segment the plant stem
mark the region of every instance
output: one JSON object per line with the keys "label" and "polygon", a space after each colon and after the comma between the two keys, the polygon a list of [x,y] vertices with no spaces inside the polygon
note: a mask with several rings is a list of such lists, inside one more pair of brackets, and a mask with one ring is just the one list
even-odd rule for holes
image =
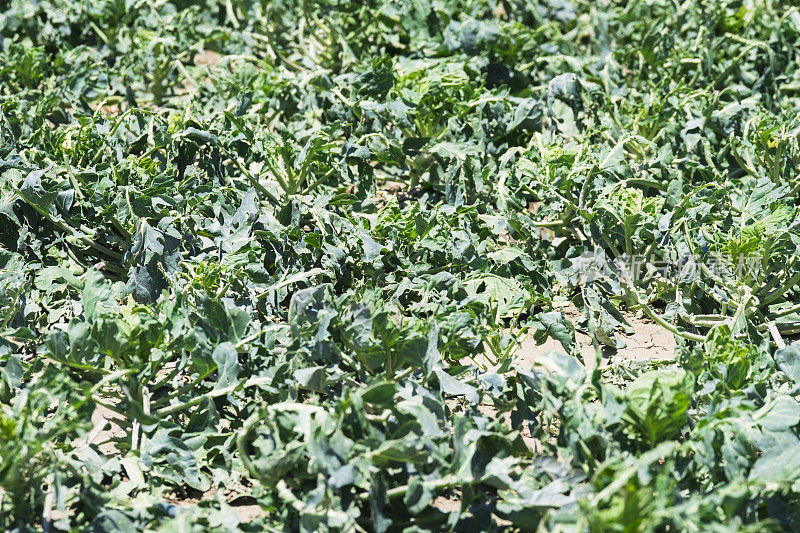
{"label": "plant stem", "polygon": [[269,377],[253,377],[243,384],[237,384],[222,388],[213,390],[200,395],[185,403],[173,405],[159,409],[155,412],[155,416],[160,418],[182,412],[191,408],[199,404],[206,398],[212,399],[218,397],[228,394],[237,390],[259,385],[270,383],[273,379]]}

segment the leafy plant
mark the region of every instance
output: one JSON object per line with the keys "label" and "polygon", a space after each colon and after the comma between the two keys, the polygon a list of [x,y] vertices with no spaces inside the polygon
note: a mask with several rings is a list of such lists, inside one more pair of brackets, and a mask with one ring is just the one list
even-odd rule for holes
{"label": "leafy plant", "polygon": [[[8,0],[0,5],[0,528],[23,531],[123,530],[567,531],[742,531],[799,530],[800,370],[800,240],[797,118],[800,107],[800,15],[796,6],[774,1],[627,2],[458,0],[378,1],[121,0]],[[643,325],[673,333],[677,348],[658,360],[620,355]]]}
{"label": "leafy plant", "polygon": [[663,369],[644,374],[629,385],[625,392],[626,406],[624,417],[642,436],[651,446],[678,436],[681,428],[686,424],[686,414],[690,405],[694,379],[692,375],[681,370]]}

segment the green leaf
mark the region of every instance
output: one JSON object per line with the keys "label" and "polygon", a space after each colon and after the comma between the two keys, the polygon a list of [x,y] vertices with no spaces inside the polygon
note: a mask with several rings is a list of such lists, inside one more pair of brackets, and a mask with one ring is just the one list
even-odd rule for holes
{"label": "green leaf", "polygon": [[408,489],[404,496],[403,501],[411,515],[418,514],[427,508],[433,498],[433,494],[429,487],[417,476],[411,478],[408,484]]}
{"label": "green leaf", "polygon": [[788,396],[778,396],[766,404],[758,411],[753,416],[754,420],[769,430],[774,431],[781,431],[789,429],[800,423],[800,406],[797,401]]}
{"label": "green leaf", "polygon": [[680,431],[687,423],[686,414],[690,405],[694,382],[693,376],[681,370],[673,369],[664,369],[645,373],[630,385],[626,391],[627,408],[624,416],[642,435],[652,445],[677,437]]}
{"label": "green leaf", "polygon": [[301,387],[311,390],[322,391],[326,385],[326,376],[325,367],[316,367],[306,368],[296,370],[293,375]]}
{"label": "green leaf", "polygon": [[369,386],[361,392],[361,398],[367,403],[377,405],[389,405],[393,403],[396,392],[396,384],[391,382],[379,382]]}
{"label": "green leaf", "polygon": [[444,394],[452,396],[465,396],[470,402],[477,403],[479,400],[477,390],[472,386],[455,379],[445,371],[440,369],[435,369],[434,373],[438,379],[440,388]]}
{"label": "green leaf", "polygon": [[242,370],[242,368],[238,361],[238,354],[233,344],[229,342],[225,342],[216,346],[212,353],[212,358],[217,367],[218,376],[215,388],[222,388],[229,387],[238,383],[238,378]]}

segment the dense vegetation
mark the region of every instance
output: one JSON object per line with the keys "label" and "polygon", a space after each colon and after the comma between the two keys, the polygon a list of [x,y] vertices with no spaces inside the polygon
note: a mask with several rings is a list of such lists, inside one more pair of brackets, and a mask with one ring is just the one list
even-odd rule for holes
{"label": "dense vegetation", "polygon": [[[792,3],[769,0],[388,0],[357,2],[330,0],[2,0],[0,14],[0,527],[6,530],[204,530],[399,531],[508,529],[553,531],[800,530],[800,349],[789,342],[800,329],[800,121],[800,12]],[[674,332],[678,345],[671,360],[620,361],[614,354],[637,314]],[[521,364],[519,343],[556,339],[564,349]],[[583,357],[575,331],[592,338],[595,357]],[[261,508],[247,524],[237,509],[244,503]]]}

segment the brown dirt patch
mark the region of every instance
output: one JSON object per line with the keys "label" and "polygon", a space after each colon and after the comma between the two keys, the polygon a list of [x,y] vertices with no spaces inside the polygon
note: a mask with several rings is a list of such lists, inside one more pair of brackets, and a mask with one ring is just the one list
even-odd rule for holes
{"label": "brown dirt patch", "polygon": [[231,505],[238,518],[241,523],[246,523],[256,519],[268,516],[270,514],[257,504],[250,505]]}
{"label": "brown dirt patch", "polygon": [[[625,347],[615,352],[609,349],[604,350],[602,366],[617,361],[669,360],[673,358],[676,344],[673,334],[657,324],[647,319],[633,316],[625,317],[634,330],[632,334],[617,334],[625,343]],[[535,361],[545,354],[552,351],[564,353],[564,349],[559,342],[549,338],[544,344],[539,345],[530,337],[521,343],[514,356],[518,366],[523,369],[531,369]],[[592,366],[594,359],[594,348],[590,338],[586,335],[576,332],[576,339],[582,359],[588,366]]]}
{"label": "brown dirt patch", "polygon": [[87,439],[87,444],[98,444],[98,450],[106,456],[116,455],[120,453],[113,440],[125,436],[125,431],[119,424],[123,419],[119,414],[105,407],[98,405],[92,414],[91,421],[93,425],[93,429],[90,433]]}
{"label": "brown dirt patch", "polygon": [[[617,337],[624,341],[625,347],[615,351],[607,347],[602,347],[603,353],[602,368],[616,362],[633,361],[665,361],[673,359],[676,343],[673,334],[649,319],[625,313],[625,319],[632,326],[633,333],[616,332]],[[549,338],[542,344],[538,344],[531,336],[527,336],[511,355],[513,365],[524,370],[530,370],[536,361],[549,352],[567,353],[559,341]],[[595,353],[590,337],[576,331],[575,336],[580,356],[579,361],[589,368],[594,365]],[[574,323],[580,318],[581,314],[571,303],[558,309]],[[495,367],[487,357],[479,354],[474,361],[489,369]],[[474,362],[465,358],[462,363],[467,365]],[[487,345],[486,352],[490,351]]]}
{"label": "brown dirt patch", "polygon": [[194,61],[195,65],[200,66],[208,66],[211,68],[215,67],[221,58],[222,57],[219,53],[207,50],[202,51],[194,56]]}
{"label": "brown dirt patch", "polygon": [[[120,102],[117,102],[117,98],[112,98],[110,103],[106,100],[99,102],[89,102],[88,106],[92,111],[96,113],[98,112],[108,117],[115,117],[119,115],[121,111],[120,106]],[[73,108],[69,108],[68,111],[72,112]]]}
{"label": "brown dirt patch", "polygon": [[376,192],[375,199],[376,206],[380,209],[386,205],[391,197],[397,197],[400,201],[407,189],[406,183],[387,181],[380,185]]}

